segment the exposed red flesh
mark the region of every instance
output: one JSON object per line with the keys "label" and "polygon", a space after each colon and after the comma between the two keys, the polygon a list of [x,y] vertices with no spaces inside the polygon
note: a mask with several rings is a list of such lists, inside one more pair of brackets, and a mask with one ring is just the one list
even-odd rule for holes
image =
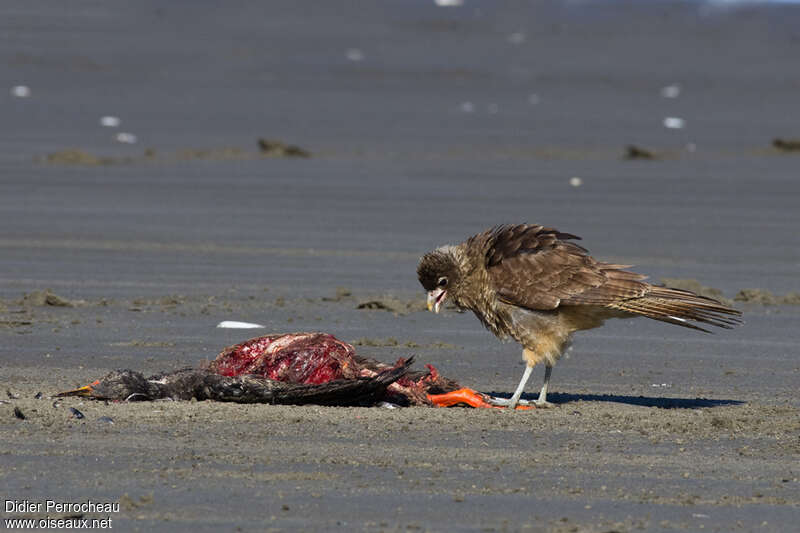
{"label": "exposed red flesh", "polygon": [[[227,348],[209,366],[210,371],[229,377],[251,374],[286,382],[316,385],[338,379],[369,378],[404,363],[405,359],[400,359],[394,366],[376,361],[356,357],[354,347],[326,333],[293,333],[258,337]],[[430,405],[427,393],[431,390],[447,390],[452,382],[441,377],[436,368],[427,364],[428,373],[423,375],[404,376],[388,387],[386,400],[415,405]]]}
{"label": "exposed red flesh", "polygon": [[357,364],[354,359],[355,351],[352,346],[324,333],[297,333],[255,338],[225,349],[210,366],[211,370],[224,376],[236,376],[246,374],[252,374],[279,381],[303,384],[321,384],[337,379],[349,379],[358,376]]}

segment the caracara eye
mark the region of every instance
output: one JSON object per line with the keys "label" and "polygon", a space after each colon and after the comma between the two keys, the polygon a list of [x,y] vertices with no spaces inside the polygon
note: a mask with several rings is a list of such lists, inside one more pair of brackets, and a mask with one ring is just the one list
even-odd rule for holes
{"label": "caracara eye", "polygon": [[443,288],[447,286],[448,282],[448,281],[446,277],[442,277],[438,279],[437,286]]}

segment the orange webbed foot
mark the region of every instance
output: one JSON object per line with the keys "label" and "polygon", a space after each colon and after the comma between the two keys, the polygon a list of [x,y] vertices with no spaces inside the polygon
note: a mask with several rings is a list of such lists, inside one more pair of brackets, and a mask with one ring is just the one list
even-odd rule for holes
{"label": "orange webbed foot", "polygon": [[[428,394],[427,396],[430,402],[437,407],[449,407],[461,404],[465,404],[475,408],[491,408],[502,409],[503,407],[493,405],[486,401],[486,396],[474,390],[467,388],[463,388],[458,390],[447,393],[434,395]],[[522,410],[532,409],[534,407],[528,406],[524,406],[518,405],[515,409]]]}

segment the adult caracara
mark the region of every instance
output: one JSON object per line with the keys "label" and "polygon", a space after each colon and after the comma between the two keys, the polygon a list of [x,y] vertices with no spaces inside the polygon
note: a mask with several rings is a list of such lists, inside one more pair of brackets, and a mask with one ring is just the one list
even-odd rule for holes
{"label": "adult caracara", "polygon": [[573,332],[599,327],[606,319],[642,316],[706,332],[692,321],[730,329],[740,322],[740,312],[712,299],[700,296],[689,291],[653,285],[643,281],[646,276],[624,270],[630,266],[600,262],[589,255],[587,250],[570,241],[580,237],[539,225],[522,224],[498,226],[471,237],[461,244],[443,246],[425,255],[420,261],[417,272],[420,282],[428,293],[428,309],[437,312],[447,297],[459,308],[472,310],[485,327],[501,339],[511,337],[523,345],[523,358],[527,364],[521,380],[508,405],[512,409],[516,407],[533,367],[543,360],[545,364],[545,378],[536,406],[549,406],[546,397],[552,367],[569,345]]}

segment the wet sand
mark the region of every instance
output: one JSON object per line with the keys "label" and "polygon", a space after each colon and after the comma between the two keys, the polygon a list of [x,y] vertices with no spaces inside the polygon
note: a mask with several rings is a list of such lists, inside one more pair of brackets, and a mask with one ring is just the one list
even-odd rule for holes
{"label": "wet sand", "polygon": [[[800,385],[798,280],[798,155],[771,147],[772,138],[795,138],[799,9],[786,7],[715,10],[697,5],[561,4],[437,8],[434,3],[271,3],[212,9],[160,3],[69,8],[55,2],[22,9],[0,8],[0,25],[10,38],[0,57],[7,85],[30,85],[30,98],[0,95],[5,127],[0,134],[0,481],[2,499],[121,502],[113,527],[120,530],[487,531],[787,531],[797,519],[800,499]],[[517,345],[498,343],[470,314],[425,312],[414,269],[421,253],[498,223],[524,221],[550,224],[579,235],[596,257],[635,265],[654,279],[694,280],[732,300],[744,289],[756,289],[733,302],[746,313],[743,327],[709,335],[644,320],[620,321],[581,335],[553,372],[551,410],[383,409],[233,405],[204,402],[106,403],[66,399],[54,406],[50,394],[86,383],[117,367],[153,372],[200,364],[235,342],[266,332],[322,330],[357,344],[357,352],[389,361],[412,354],[468,386],[502,395],[512,392],[523,369]],[[309,150],[311,158],[261,157],[257,139],[274,139]],[[266,330],[215,329],[222,319],[264,323]],[[625,160],[627,145],[642,146],[659,158]],[[48,162],[47,155],[78,149],[91,158]],[[663,98],[660,89],[675,83],[681,86],[679,98]],[[101,115],[120,116],[117,129],[100,127]],[[664,117],[684,118],[684,129],[665,129]],[[121,130],[137,135],[133,146],[113,140]],[[537,369],[527,397],[534,398],[542,372]],[[60,299],[24,295],[48,289]]]}

